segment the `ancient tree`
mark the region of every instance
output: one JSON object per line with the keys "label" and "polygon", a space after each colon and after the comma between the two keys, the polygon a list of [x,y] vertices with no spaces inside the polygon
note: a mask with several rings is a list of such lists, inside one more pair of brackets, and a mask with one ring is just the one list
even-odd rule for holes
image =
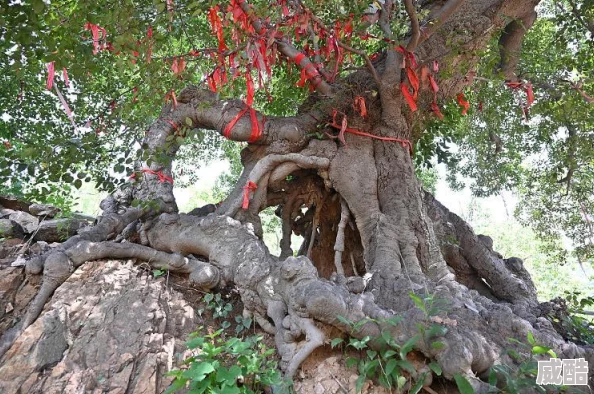
{"label": "ancient tree", "polygon": [[[539,343],[551,347],[560,358],[593,358],[593,350],[566,341],[553,329],[537,299],[535,288],[520,259],[505,259],[492,250],[488,237],[480,237],[459,217],[449,211],[421,188],[415,174],[414,149],[430,122],[441,121],[444,102],[456,103],[456,111],[467,111],[469,104],[462,91],[473,82],[473,69],[492,40],[498,40],[501,58],[498,70],[510,87],[525,91],[529,103],[533,90],[515,74],[523,37],[536,18],[537,0],[378,1],[360,7],[359,14],[349,14],[332,24],[315,10],[321,6],[300,1],[278,1],[271,10],[239,0],[203,9],[204,29],[210,29],[215,47],[193,49],[191,53],[151,60],[168,62],[177,76],[193,58],[204,57],[212,63],[202,86],[192,85],[169,93],[168,100],[142,139],[142,150],[135,160],[133,177],[101,203],[103,213],[95,226],[67,240],[57,249],[27,262],[27,273],[43,275],[43,283],[25,318],[3,335],[0,354],[4,354],[19,335],[36,320],[56,289],[83,263],[104,258],[138,258],[154,266],[188,274],[191,285],[207,290],[232,284],[238,288],[247,313],[251,314],[263,329],[274,335],[285,373],[292,377],[304,359],[327,340],[325,327],[333,327],[356,336],[378,338],[385,331],[401,343],[416,335],[426,316],[415,306],[410,293],[447,300],[448,307],[438,321],[444,327],[415,345],[426,361],[437,360],[447,380],[460,373],[480,392],[487,390],[486,373],[493,364],[514,363],[505,353],[510,337],[522,340],[531,332]],[[243,171],[229,196],[208,215],[198,216],[179,212],[173,193],[172,165],[186,134],[191,129],[209,130],[230,140],[247,143],[241,154]],[[254,108],[255,89],[264,89],[277,68],[291,68],[310,92],[294,116],[271,116]],[[260,211],[275,206],[283,225],[282,256],[271,256],[263,242]],[[103,28],[90,22],[85,31],[95,52],[113,51]],[[243,99],[222,99],[219,90],[233,79],[247,91]],[[159,10],[165,15],[184,12],[186,4],[165,3]],[[303,245],[290,245],[293,232],[303,236]],[[366,323],[353,333],[345,321]],[[398,325],[389,324],[391,316],[405,317]],[[140,63],[152,54],[136,53]]]}

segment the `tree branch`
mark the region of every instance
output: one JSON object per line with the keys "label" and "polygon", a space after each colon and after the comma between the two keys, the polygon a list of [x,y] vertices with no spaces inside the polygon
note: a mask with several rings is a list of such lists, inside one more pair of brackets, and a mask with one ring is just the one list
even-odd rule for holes
{"label": "tree branch", "polygon": [[499,40],[500,52],[500,69],[506,80],[516,80],[515,72],[519,61],[523,38],[526,32],[532,25],[536,19],[537,15],[535,10],[519,19],[510,22],[505,28]]}
{"label": "tree branch", "polygon": [[[331,96],[332,94],[332,88],[322,77],[317,71],[317,69],[313,63],[305,56],[298,62],[298,66],[302,69],[305,69],[309,79],[311,79],[315,90],[324,95]],[[247,15],[255,29],[257,34],[264,35],[268,33],[268,29],[263,25],[262,21],[251,12],[249,5],[246,1],[239,2],[242,11]],[[298,55],[303,55],[303,53],[298,50],[284,39],[273,38],[280,52],[288,58],[294,61],[298,60]]]}
{"label": "tree branch", "polygon": [[[259,184],[264,175],[271,171],[284,162],[293,162],[301,168],[307,169],[316,168],[321,169],[328,168],[330,161],[329,159],[324,157],[306,156],[296,153],[288,153],[290,154],[278,155],[267,155],[264,159],[260,160],[252,170],[246,182],[252,182],[256,184]],[[241,206],[242,202],[242,198],[238,198],[230,204],[225,214],[233,218]]]}
{"label": "tree branch", "polygon": [[449,0],[426,21],[423,24],[420,30],[420,34],[421,36],[417,45],[419,45],[426,41],[434,32],[445,23],[449,18],[466,0]]}
{"label": "tree branch", "polygon": [[416,11],[414,6],[412,0],[404,0],[405,9],[407,13],[411,23],[411,37],[407,45],[407,50],[412,53],[416,48],[418,44],[420,36],[420,30],[419,23]]}
{"label": "tree branch", "polygon": [[[381,81],[378,74],[376,69],[371,60],[365,51],[356,49],[344,43],[335,36],[337,45],[347,51],[355,54],[362,57],[364,60],[368,69],[375,81],[378,87]],[[330,34],[334,34],[332,30],[327,28],[321,19],[314,15],[312,11],[304,5],[302,1],[299,1],[298,3],[305,13],[309,15],[310,17],[321,29]],[[314,41],[314,45],[316,45],[316,50],[318,50],[317,45]]]}

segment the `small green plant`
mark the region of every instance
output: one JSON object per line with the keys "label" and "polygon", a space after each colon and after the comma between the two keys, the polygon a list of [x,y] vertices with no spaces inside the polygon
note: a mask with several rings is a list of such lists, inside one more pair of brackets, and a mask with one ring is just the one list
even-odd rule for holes
{"label": "small green plant", "polygon": [[558,300],[565,303],[569,314],[566,316],[549,316],[555,325],[560,325],[567,334],[568,339],[578,344],[590,345],[594,345],[594,321],[591,316],[591,309],[594,309],[594,296],[583,297],[580,292],[566,292],[563,298]]}
{"label": "small green plant", "polygon": [[[346,363],[347,367],[356,367],[359,374],[356,384],[357,393],[361,392],[365,380],[370,379],[377,380],[383,387],[401,392],[409,380],[411,386],[407,389],[408,393],[416,394],[422,389],[427,372],[419,373],[411,361],[415,357],[408,357],[419,341],[430,343],[433,348],[440,349],[445,345],[437,341],[431,342],[435,337],[444,336],[448,329],[443,325],[453,321],[446,318],[441,318],[437,315],[447,311],[448,307],[445,301],[430,295],[423,298],[411,292],[410,296],[416,307],[423,311],[425,318],[417,324],[419,333],[410,338],[405,343],[400,344],[394,339],[389,330],[382,330],[380,338],[371,338],[367,336],[360,339],[353,337],[367,323],[374,320],[366,319],[353,323],[339,316],[339,320],[350,327],[351,335],[346,344],[345,348],[351,347],[359,352],[359,357],[348,357]],[[403,320],[401,316],[394,317],[378,322],[381,327],[396,326]],[[432,372],[439,376],[442,372],[440,366],[432,361],[428,366]],[[341,337],[331,340],[331,346],[333,347],[346,342]],[[370,348],[372,342],[375,348],[383,350],[376,351]]]}
{"label": "small green plant", "polygon": [[232,304],[225,301],[219,293],[213,294],[209,293],[204,296],[203,300],[207,305],[207,309],[211,310],[215,319],[220,318],[226,319],[233,308]]}
{"label": "small green plant", "polygon": [[[536,383],[538,368],[538,361],[535,356],[547,354],[551,357],[556,358],[556,354],[548,347],[537,344],[531,332],[527,334],[527,344],[514,338],[508,338],[508,341],[515,344],[521,348],[526,350],[528,356],[519,353],[511,349],[507,351],[508,355],[519,363],[519,367],[511,367],[505,364],[492,366],[489,372],[489,383],[493,388],[492,392],[510,394],[518,394],[523,393],[531,389],[536,392],[543,393],[551,392]],[[496,386],[502,387],[500,390]]]}
{"label": "small green plant", "polygon": [[432,341],[434,338],[443,336],[448,332],[446,324],[455,324],[455,322],[447,318],[440,318],[439,314],[449,311],[449,305],[447,300],[437,298],[431,294],[422,297],[410,291],[409,295],[416,307],[424,312],[424,319],[417,324],[420,336],[425,345],[429,345],[434,349],[438,350],[443,348],[445,344],[439,341]]}
{"label": "small green plant", "polygon": [[235,330],[237,335],[238,335],[247,330],[252,326],[253,322],[252,318],[248,317],[245,317],[241,315],[236,315],[235,317],[235,321],[237,324]]}
{"label": "small green plant", "polygon": [[166,270],[154,269],[152,272],[153,276],[155,279],[160,277],[164,275],[167,271]]}
{"label": "small green plant", "polygon": [[[381,337],[372,339],[368,336],[358,339],[351,336],[346,344],[346,348],[351,347],[359,352],[359,357],[349,356],[346,361],[347,368],[356,367],[359,374],[356,384],[356,392],[360,393],[364,383],[367,379],[377,380],[380,385],[391,390],[402,390],[411,376],[417,377],[408,392],[415,394],[420,391],[425,380],[425,374],[417,375],[417,371],[412,362],[408,360],[408,355],[414,348],[419,339],[419,335],[414,336],[403,344],[399,344],[388,331],[382,331]],[[342,318],[338,318],[344,323],[349,325],[352,333],[359,331],[363,325],[372,320],[364,320],[354,323]],[[396,326],[402,319],[399,315],[380,323]],[[436,363],[432,363],[428,366],[437,374],[441,375],[441,369]],[[341,337],[331,340],[331,346],[334,347],[345,342]],[[380,350],[373,350],[369,346],[372,341]]]}
{"label": "small green plant", "polygon": [[171,393],[183,389],[187,389],[189,393],[224,394],[259,393],[266,387],[273,387],[280,393],[288,392],[289,386],[283,381],[275,360],[274,350],[267,347],[262,341],[263,336],[252,336],[243,340],[235,337],[224,339],[222,328],[210,334],[202,335],[199,331],[192,334],[190,339],[186,344],[189,349],[195,350],[195,355],[185,360],[186,368],[171,371],[168,375],[176,378],[165,393]]}

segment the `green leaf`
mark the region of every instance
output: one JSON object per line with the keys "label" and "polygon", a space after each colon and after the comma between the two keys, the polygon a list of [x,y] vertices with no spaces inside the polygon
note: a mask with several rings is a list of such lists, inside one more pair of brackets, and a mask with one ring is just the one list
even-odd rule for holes
{"label": "green leaf", "polygon": [[341,338],[334,338],[333,340],[332,338],[330,345],[331,343],[331,348],[333,348],[337,346],[337,345],[342,343],[345,341]]}
{"label": "green leaf", "polygon": [[538,345],[532,347],[532,353],[537,355],[538,354],[543,354],[548,353],[551,349],[547,347]]}
{"label": "green leaf", "polygon": [[401,358],[405,359],[407,354],[413,349],[419,339],[419,335],[418,334],[408,339],[405,343],[401,348],[399,353]]}
{"label": "green leaf", "polygon": [[41,0],[33,0],[32,3],[32,7],[35,13],[39,14],[43,13],[45,6],[44,2]]}
{"label": "green leaf", "polygon": [[442,372],[442,370],[440,366],[434,361],[432,361],[432,362],[428,364],[429,368],[438,376],[441,376]]}
{"label": "green leaf", "polygon": [[433,349],[440,350],[446,347],[445,343],[439,341],[435,341],[431,343],[431,346]]}
{"label": "green leaf", "polygon": [[413,385],[409,391],[409,394],[417,394],[422,389],[425,379],[427,372],[426,372],[422,374],[418,377],[418,378],[414,385]]}
{"label": "green leaf", "polygon": [[227,386],[223,388],[217,393],[224,394],[238,394],[242,391],[236,386]]}
{"label": "green leaf", "polygon": [[411,292],[410,291],[409,295],[416,307],[426,313],[426,307],[423,300],[417,295],[415,293]]}
{"label": "green leaf", "polygon": [[459,374],[454,374],[454,378],[458,388],[461,394],[475,394],[474,390],[468,380],[463,376]]}
{"label": "green leaf", "polygon": [[365,376],[361,375],[357,378],[356,383],[356,393],[361,393],[362,389],[363,386],[366,379]]}
{"label": "green leaf", "polygon": [[360,360],[356,358],[352,357],[350,357],[346,360],[345,364],[347,368],[352,368],[357,365]]}
{"label": "green leaf", "polygon": [[396,362],[399,367],[406,370],[412,374],[416,374],[416,370],[412,363],[407,360],[403,359],[404,360],[397,360]]}
{"label": "green leaf", "polygon": [[530,330],[527,334],[527,340],[529,344],[534,346],[535,344],[535,340],[533,335],[531,331]]}
{"label": "green leaf", "polygon": [[390,359],[386,364],[384,368],[387,375],[391,375],[394,370],[397,366],[396,360],[394,359]]}

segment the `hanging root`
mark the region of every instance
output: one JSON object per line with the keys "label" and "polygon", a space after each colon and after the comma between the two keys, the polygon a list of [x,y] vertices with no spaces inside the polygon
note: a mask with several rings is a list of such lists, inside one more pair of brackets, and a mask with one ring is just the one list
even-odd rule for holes
{"label": "hanging root", "polygon": [[334,248],[335,252],[335,256],[334,261],[336,269],[336,273],[339,275],[344,276],[344,270],[342,266],[342,253],[344,252],[345,234],[345,229],[347,224],[349,220],[350,213],[346,201],[343,199],[341,199],[341,217],[340,221],[338,225],[338,229]]}

